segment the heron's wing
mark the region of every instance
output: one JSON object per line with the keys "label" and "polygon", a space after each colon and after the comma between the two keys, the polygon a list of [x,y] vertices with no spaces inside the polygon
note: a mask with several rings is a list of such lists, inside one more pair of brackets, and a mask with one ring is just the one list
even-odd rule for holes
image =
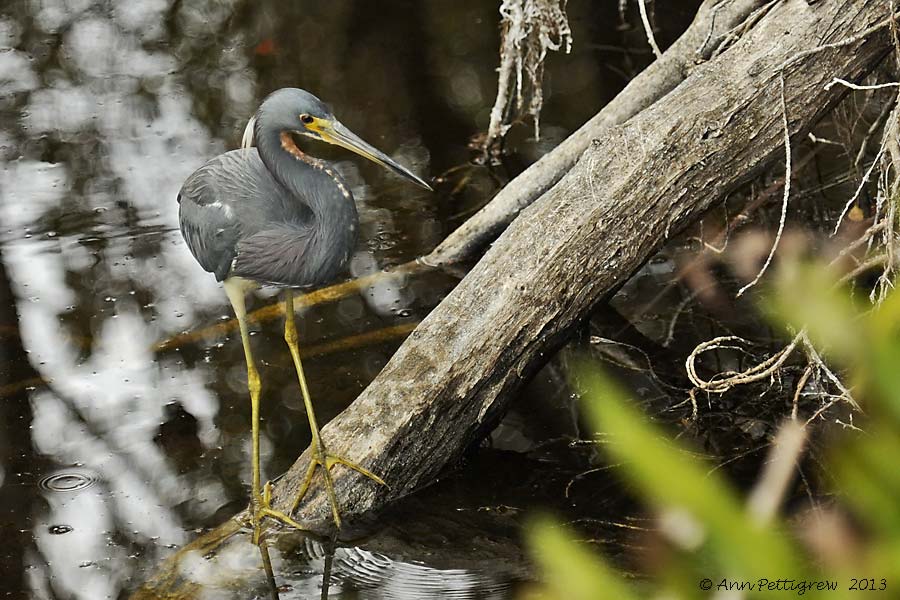
{"label": "heron's wing", "polygon": [[284,286],[306,287],[320,284],[329,274],[315,272],[321,262],[313,260],[309,253],[316,251],[312,228],[303,224],[281,223],[271,225],[266,229],[241,239],[238,244],[233,274],[262,283]]}
{"label": "heron's wing", "polygon": [[[301,288],[315,287],[330,281],[349,260],[354,246],[356,226],[355,222],[356,210],[345,188],[336,185],[334,176],[323,169],[310,169],[300,181],[305,198],[283,195],[268,202],[264,222],[254,229],[244,228],[238,241],[234,258],[232,274],[262,283]],[[319,221],[314,220],[306,198],[318,199],[320,207]],[[346,216],[338,218],[328,212],[342,204],[349,205],[350,210]],[[320,225],[327,218],[331,223],[327,228]],[[337,229],[346,240],[330,230]]]}
{"label": "heron's wing", "polygon": [[182,234],[191,252],[204,269],[215,274],[218,280],[224,280],[230,272],[239,240],[264,228],[269,204],[278,201],[284,194],[263,165],[255,149],[232,151],[213,158],[191,175],[184,184],[178,198],[180,223]]}

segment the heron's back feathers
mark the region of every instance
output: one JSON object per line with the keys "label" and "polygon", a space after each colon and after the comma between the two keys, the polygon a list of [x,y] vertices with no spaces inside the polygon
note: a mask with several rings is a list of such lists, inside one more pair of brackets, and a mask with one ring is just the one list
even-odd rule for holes
{"label": "heron's back feathers", "polygon": [[[352,245],[330,239],[326,229],[317,226],[309,203],[347,202],[331,177],[313,169],[304,174],[303,181],[306,199],[290,194],[264,165],[255,148],[230,151],[211,159],[188,178],[178,196],[181,231],[191,252],[204,269],[215,274],[218,281],[236,275],[262,283],[301,287],[319,285],[334,277],[348,259]],[[355,207],[351,207],[346,227],[355,233]]]}

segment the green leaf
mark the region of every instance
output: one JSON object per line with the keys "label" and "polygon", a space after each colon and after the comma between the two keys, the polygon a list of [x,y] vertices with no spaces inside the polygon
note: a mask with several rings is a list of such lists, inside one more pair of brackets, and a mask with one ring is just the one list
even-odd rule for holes
{"label": "green leaf", "polygon": [[894,291],[884,302],[880,308],[867,318],[869,356],[859,367],[869,373],[874,385],[875,396],[873,410],[892,420],[896,425],[900,426],[900,293]]}
{"label": "green leaf", "polygon": [[763,307],[775,321],[790,327],[796,331],[805,328],[811,340],[817,348],[823,349],[846,365],[856,364],[863,359],[866,353],[866,335],[858,323],[861,312],[843,287],[838,286],[835,276],[822,265],[811,265],[794,261],[786,263],[779,271],[774,287],[764,300]]}
{"label": "green leaf", "polygon": [[847,442],[830,451],[830,463],[838,485],[837,490],[843,494],[848,504],[852,505],[860,519],[868,523],[872,532],[900,537],[900,472],[897,461],[900,456],[900,436],[896,429],[872,423],[867,434],[854,436]]}
{"label": "green leaf", "polygon": [[647,422],[646,417],[634,408],[617,386],[594,370],[583,377],[587,382],[585,398],[588,412],[599,430],[610,434],[610,441],[604,447],[616,460],[626,462],[621,473],[656,507],[686,513],[703,527],[712,555],[729,576],[744,576],[748,578],[797,576],[800,572],[795,546],[775,526],[757,524],[749,516],[732,488],[715,473],[710,473],[703,463],[689,456],[685,450],[667,441],[661,431]]}
{"label": "green leaf", "polygon": [[542,570],[547,597],[562,600],[601,600],[605,599],[628,600],[637,599],[628,583],[601,559],[574,541],[571,532],[546,518],[534,521],[528,531],[528,537],[537,561]]}

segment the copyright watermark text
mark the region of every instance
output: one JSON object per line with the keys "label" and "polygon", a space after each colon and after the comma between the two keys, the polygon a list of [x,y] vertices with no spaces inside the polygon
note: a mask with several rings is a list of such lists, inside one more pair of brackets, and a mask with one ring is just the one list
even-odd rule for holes
{"label": "copyright watermark text", "polygon": [[843,585],[837,580],[812,580],[780,579],[772,580],[765,578],[754,580],[741,580],[725,578],[715,581],[709,578],[704,578],[699,583],[700,589],[706,591],[714,589],[718,591],[753,591],[790,592],[802,597],[806,592],[819,591],[836,591],[841,588],[850,591],[887,591],[887,580],[883,578],[879,579],[864,579],[852,578],[849,583]]}

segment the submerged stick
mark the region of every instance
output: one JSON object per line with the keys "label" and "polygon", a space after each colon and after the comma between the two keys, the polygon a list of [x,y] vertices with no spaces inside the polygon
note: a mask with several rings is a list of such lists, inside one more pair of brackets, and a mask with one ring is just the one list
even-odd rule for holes
{"label": "submerged stick", "polygon": [[[302,309],[339,300],[357,293],[366,287],[393,279],[429,270],[430,268],[418,261],[410,261],[394,268],[325,287],[295,297],[294,301],[295,309]],[[238,326],[236,318],[232,318],[226,321],[173,336],[154,345],[153,350],[156,353],[166,352],[186,344],[221,336],[236,330]],[[284,301],[279,301],[248,313],[248,322],[261,323],[284,316]]]}

